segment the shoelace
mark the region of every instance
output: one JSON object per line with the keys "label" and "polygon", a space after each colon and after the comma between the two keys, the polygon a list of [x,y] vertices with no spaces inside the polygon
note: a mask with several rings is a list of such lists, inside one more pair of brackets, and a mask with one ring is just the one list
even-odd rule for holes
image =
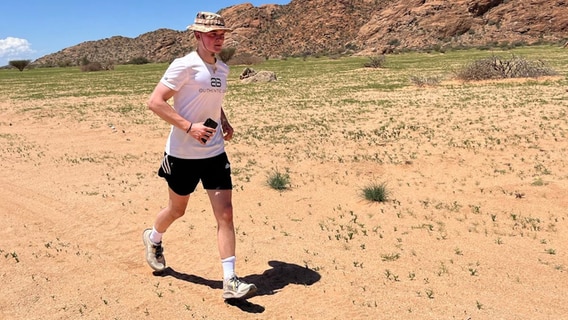
{"label": "shoelace", "polygon": [[160,245],[154,245],[155,250],[155,254],[156,258],[161,258],[163,255],[163,247]]}
{"label": "shoelace", "polygon": [[240,286],[241,282],[237,277],[234,277],[229,280],[230,285],[231,283],[235,289],[235,290]]}

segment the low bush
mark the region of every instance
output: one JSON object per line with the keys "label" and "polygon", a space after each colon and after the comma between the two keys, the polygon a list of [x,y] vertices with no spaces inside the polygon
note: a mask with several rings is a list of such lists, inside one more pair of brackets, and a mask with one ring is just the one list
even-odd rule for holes
{"label": "low bush", "polygon": [[498,56],[493,56],[486,58],[477,60],[469,64],[462,69],[456,72],[456,77],[461,80],[467,81],[488,80],[514,78],[535,78],[543,76],[549,76],[558,74],[553,70],[546,66],[544,62],[540,60],[534,61],[530,61],[523,58],[513,55],[511,59],[505,59]]}
{"label": "low bush", "polygon": [[364,67],[371,68],[383,68],[385,64],[386,60],[386,59],[385,55],[378,55],[380,56],[375,56],[369,57],[369,62],[365,63],[364,66]]}
{"label": "low bush", "polygon": [[244,53],[237,56],[234,56],[231,60],[230,65],[252,65],[259,64],[265,61],[267,59],[261,57],[255,56],[249,53]]}
{"label": "low bush", "polygon": [[150,61],[145,57],[136,57],[127,62],[127,64],[141,65],[150,63]]}
{"label": "low bush", "polygon": [[410,76],[410,81],[415,85],[419,87],[431,86],[435,86],[439,85],[441,81],[440,77],[434,76],[426,77],[428,76]]}
{"label": "low bush", "polygon": [[81,71],[86,72],[91,72],[107,70],[114,70],[114,64],[109,62],[109,63],[92,62],[88,62],[88,63],[81,65]]}
{"label": "low bush", "polygon": [[236,52],[236,48],[232,47],[227,47],[229,48],[223,48],[219,54],[218,55],[219,59],[226,63],[230,60],[232,59]]}
{"label": "low bush", "polygon": [[102,71],[102,67],[101,63],[97,62],[91,62],[81,65],[81,71],[86,72]]}

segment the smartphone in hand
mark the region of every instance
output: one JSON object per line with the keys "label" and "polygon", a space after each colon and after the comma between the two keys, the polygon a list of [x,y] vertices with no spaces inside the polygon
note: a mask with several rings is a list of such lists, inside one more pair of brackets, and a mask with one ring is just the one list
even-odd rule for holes
{"label": "smartphone in hand", "polygon": [[[210,118],[209,118],[204,122],[204,126],[206,126],[214,129],[218,126],[217,122],[213,120]],[[201,139],[205,144],[207,140],[203,138]]]}

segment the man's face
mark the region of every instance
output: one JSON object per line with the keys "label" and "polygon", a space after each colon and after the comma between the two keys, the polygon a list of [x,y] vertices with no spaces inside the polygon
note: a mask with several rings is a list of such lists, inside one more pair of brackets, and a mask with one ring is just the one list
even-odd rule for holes
{"label": "man's face", "polygon": [[203,44],[207,50],[208,50],[215,53],[221,52],[225,38],[225,34],[226,32],[222,30],[215,30],[217,31],[212,31],[205,33],[200,33]]}

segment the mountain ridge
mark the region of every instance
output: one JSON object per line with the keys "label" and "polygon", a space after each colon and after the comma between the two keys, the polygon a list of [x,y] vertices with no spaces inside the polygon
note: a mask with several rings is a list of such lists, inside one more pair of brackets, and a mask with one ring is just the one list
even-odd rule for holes
{"label": "mountain ridge", "polygon": [[[219,10],[234,31],[226,38],[226,47],[235,47],[237,54],[245,54],[268,58],[307,55],[345,54],[368,55],[408,50],[423,50],[494,45],[505,46],[509,45],[545,43],[563,43],[568,41],[568,0],[451,0],[293,0],[287,5],[268,4],[256,7],[248,2]],[[135,58],[143,57],[152,62],[168,62],[191,51],[196,43],[189,31],[179,31],[168,29],[159,29],[131,38],[119,36],[93,41],[88,41],[39,58],[33,64],[42,66],[77,65],[83,60],[119,63],[125,63]]]}

